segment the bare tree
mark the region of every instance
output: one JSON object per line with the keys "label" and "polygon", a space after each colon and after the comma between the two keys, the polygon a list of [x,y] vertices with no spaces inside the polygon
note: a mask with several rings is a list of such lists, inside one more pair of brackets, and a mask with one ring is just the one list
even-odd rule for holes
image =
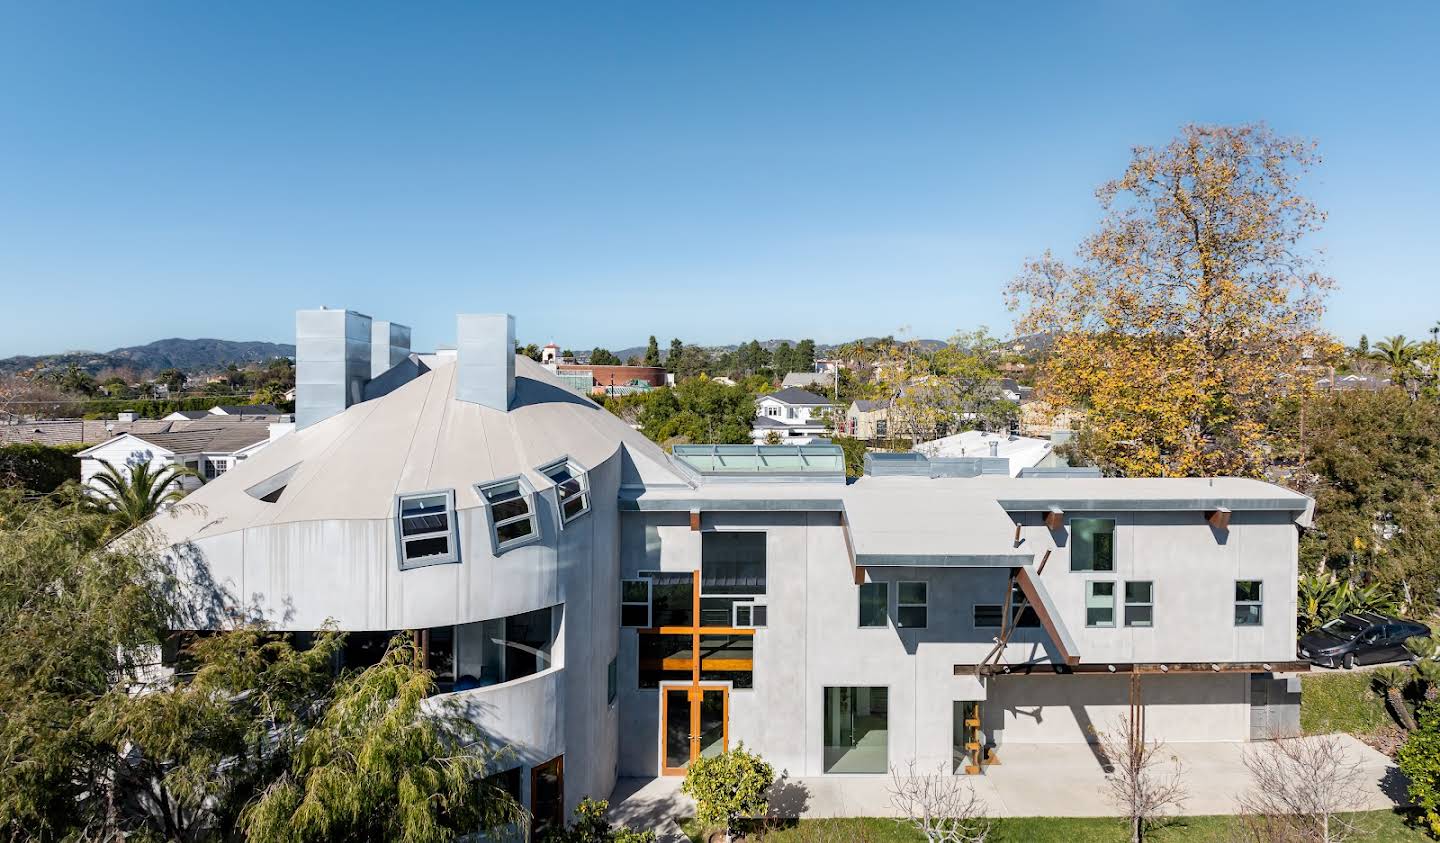
{"label": "bare tree", "polygon": [[1253,779],[1252,790],[1239,798],[1242,827],[1247,839],[1260,843],[1337,843],[1367,836],[1368,831],[1348,815],[1363,808],[1359,796],[1363,791],[1364,773],[1358,761],[1352,759],[1339,735],[1278,739],[1261,743],[1245,752],[1244,762]]}
{"label": "bare tree", "polygon": [[1183,766],[1178,757],[1170,755],[1162,741],[1146,742],[1133,726],[1130,716],[1123,716],[1118,719],[1116,731],[1096,733],[1099,746],[1112,767],[1106,777],[1110,799],[1123,813],[1130,827],[1132,843],[1141,843],[1148,829],[1157,821],[1178,812],[1188,796],[1182,780]]}
{"label": "bare tree", "polygon": [[963,778],[947,773],[943,764],[933,772],[921,772],[912,760],[905,769],[891,768],[891,804],[901,817],[898,821],[916,828],[928,843],[984,843],[992,832],[992,825],[985,812],[985,805],[976,795],[972,786]]}

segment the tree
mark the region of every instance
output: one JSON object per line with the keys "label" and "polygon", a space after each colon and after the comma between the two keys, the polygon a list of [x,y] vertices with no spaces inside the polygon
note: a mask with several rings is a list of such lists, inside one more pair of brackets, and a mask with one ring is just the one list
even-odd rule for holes
{"label": "tree", "polygon": [[668,371],[679,376],[676,367],[680,361],[680,358],[685,347],[683,342],[678,338],[673,338],[670,342],[668,355],[665,362]]}
{"label": "tree", "polygon": [[1299,632],[1303,633],[1320,626],[1347,613],[1365,611],[1392,614],[1398,611],[1393,599],[1381,583],[1358,586],[1350,580],[1341,580],[1331,571],[1323,570],[1318,573],[1301,574],[1298,583],[1297,622]]}
{"label": "tree", "polygon": [[1412,676],[1409,670],[1398,667],[1382,667],[1372,672],[1372,684],[1377,693],[1383,696],[1392,715],[1407,732],[1412,731],[1416,728],[1416,723],[1404,698],[1404,690],[1411,682]]}
{"label": "tree", "polygon": [[138,527],[160,511],[164,506],[180,501],[186,495],[180,484],[180,478],[197,476],[193,470],[177,465],[158,467],[148,461],[134,463],[120,469],[105,460],[99,460],[103,470],[91,479],[94,486],[92,505],[99,511],[107,514],[113,523],[123,530]]}
{"label": "tree", "polygon": [[250,843],[387,840],[417,843],[454,840],[476,830],[492,831],[522,820],[522,811],[499,787],[482,779],[488,764],[498,756],[478,727],[455,707],[428,699],[434,690],[434,675],[421,667],[412,637],[401,634],[394,639],[379,664],[339,681],[332,700],[317,724],[298,741],[290,768],[241,814],[240,827]]}
{"label": "tree", "polygon": [[766,791],[774,781],[773,768],[758,755],[746,751],[742,742],[734,749],[711,756],[703,756],[692,761],[681,788],[682,792],[692,797],[697,802],[697,821],[706,826],[722,825],[728,842],[737,831],[737,819],[759,815],[767,809]]}
{"label": "tree", "polygon": [[643,360],[643,365],[650,367],[657,367],[661,365],[661,359],[657,339],[653,334],[649,337]]}
{"label": "tree", "polygon": [[1371,357],[1384,363],[1390,369],[1391,381],[1395,386],[1407,389],[1412,398],[1416,397],[1411,385],[1415,371],[1415,365],[1422,352],[1421,344],[1409,340],[1403,335],[1396,335],[1377,342],[1371,352]]}
{"label": "tree", "polygon": [[234,828],[243,807],[286,772],[296,746],[323,710],[335,680],[331,666],[343,646],[343,635],[323,631],[307,650],[295,650],[285,638],[258,627],[246,627],[194,640],[184,654],[187,667],[141,693],[123,685],[112,688],[91,716],[97,738],[109,746],[127,748],[117,755],[114,800],[127,828],[144,829],[163,840],[211,840],[217,830]]}
{"label": "tree", "polygon": [[68,480],[80,480],[79,461],[74,454],[84,449],[84,445],[51,446],[33,443],[0,444],[0,487],[20,488],[32,492],[51,493]]}
{"label": "tree", "polygon": [[1398,765],[1409,781],[1408,790],[1411,800],[1424,814],[1425,822],[1431,835],[1440,837],[1440,713],[1435,706],[1424,706],[1421,711],[1419,726],[1408,734],[1397,754]]}
{"label": "tree", "polygon": [[1097,733],[1100,750],[1111,766],[1106,776],[1109,799],[1122,813],[1129,827],[1131,843],[1140,843],[1151,826],[1157,821],[1180,809],[1187,796],[1182,780],[1183,768],[1179,758],[1171,755],[1166,764],[1164,742],[1145,742],[1128,716],[1121,716],[1116,731]]}
{"label": "tree", "polygon": [[607,349],[597,347],[590,352],[589,363],[593,365],[622,365],[620,358]]}
{"label": "tree", "polygon": [[1303,488],[1316,499],[1315,528],[1306,531],[1301,540],[1301,561],[1312,570],[1334,570],[1348,581],[1381,583],[1399,601],[1401,611],[1424,611],[1433,607],[1440,578],[1440,512],[1433,504],[1433,490],[1440,485],[1440,403],[1411,400],[1400,390],[1339,392],[1307,403],[1306,473],[1299,477]]}
{"label": "tree", "polygon": [[750,434],[755,412],[754,395],[742,386],[727,386],[709,379],[696,377],[682,381],[675,388],[660,388],[624,398],[606,405],[623,418],[632,417],[646,436],[656,442],[664,443],[676,440],[706,444],[743,444],[751,442]]}
{"label": "tree", "polygon": [[1342,739],[1334,734],[1299,738],[1284,738],[1253,743],[1244,753],[1244,763],[1254,783],[1253,788],[1239,799],[1243,829],[1247,838],[1257,843],[1337,843],[1370,835],[1356,820],[1353,813],[1362,809],[1364,772],[1360,764],[1351,758]]}
{"label": "tree", "polygon": [[794,350],[788,341],[781,341],[773,351],[771,359],[775,377],[782,379],[791,372],[799,369],[795,361]]}
{"label": "tree", "polygon": [[903,773],[897,768],[891,768],[890,803],[900,817],[897,822],[911,826],[928,843],[984,843],[989,837],[993,827],[985,812],[985,805],[976,795],[973,787],[961,778],[947,772],[943,764],[937,771],[920,773],[913,760]]}
{"label": "tree", "polygon": [[0,743],[7,761],[0,768],[0,835],[9,840],[116,839],[97,831],[114,826],[110,787],[121,749],[101,739],[91,723],[98,702],[118,686],[133,687],[148,674],[151,659],[173,617],[166,595],[167,574],[146,543],[133,533],[130,541],[101,545],[109,531],[106,518],[91,511],[77,489],[29,500],[17,490],[0,489],[0,680]]}
{"label": "tree", "polygon": [[1007,305],[1017,313],[1016,333],[1042,333],[1055,338],[1050,356],[1041,369],[1038,392],[1049,402],[1087,410],[1081,453],[1110,474],[1134,476],[1261,475],[1274,444],[1267,418],[1281,398],[1308,380],[1300,375],[1306,349],[1317,348],[1324,296],[1334,282],[1318,272],[1302,241],[1322,223],[1325,215],[1297,191],[1297,180],[1318,161],[1312,145],[1276,135],[1264,126],[1189,126],[1165,148],[1137,147],[1124,174],[1097,191],[1105,216],[1100,229],[1083,243],[1074,267],[1046,255],[1029,262],[1007,288]]}
{"label": "tree", "polygon": [[170,393],[178,393],[183,389],[186,379],[186,375],[181,369],[171,367],[163,370],[158,373],[156,377],[157,382],[165,385]]}
{"label": "tree", "polygon": [[815,344],[814,339],[803,339],[795,345],[793,360],[794,366],[793,371],[809,372],[814,370],[816,357]]}

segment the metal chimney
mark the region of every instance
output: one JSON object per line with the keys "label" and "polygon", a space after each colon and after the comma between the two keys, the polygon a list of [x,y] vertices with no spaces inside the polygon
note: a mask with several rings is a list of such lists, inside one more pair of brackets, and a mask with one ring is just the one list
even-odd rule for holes
{"label": "metal chimney", "polygon": [[296,311],[296,429],[302,429],[330,417],[363,400],[364,385],[371,375],[372,320],[369,316],[352,311],[322,308]]}
{"label": "metal chimney", "polygon": [[460,314],[457,318],[457,380],[455,398],[507,412],[514,397],[515,363],[515,330],[513,317],[507,314]]}
{"label": "metal chimney", "polygon": [[376,320],[371,323],[371,358],[370,379],[377,378],[407,358],[411,350],[411,328],[394,322]]}

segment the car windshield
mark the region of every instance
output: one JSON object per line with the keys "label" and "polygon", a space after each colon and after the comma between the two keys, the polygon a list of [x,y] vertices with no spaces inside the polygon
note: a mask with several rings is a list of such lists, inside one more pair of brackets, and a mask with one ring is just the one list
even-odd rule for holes
{"label": "car windshield", "polygon": [[1363,632],[1367,627],[1353,620],[1341,617],[1322,625],[1321,629],[1332,636],[1346,640],[1351,640]]}

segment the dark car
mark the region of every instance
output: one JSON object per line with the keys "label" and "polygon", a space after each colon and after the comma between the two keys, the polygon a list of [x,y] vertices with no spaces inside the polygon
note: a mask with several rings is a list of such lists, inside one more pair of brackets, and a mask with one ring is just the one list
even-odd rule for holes
{"label": "dark car", "polygon": [[1390,617],[1371,612],[1346,613],[1299,638],[1298,656],[1320,666],[1352,668],[1355,664],[1372,664],[1410,659],[1411,655],[1405,647],[1406,639],[1417,636],[1429,637],[1430,633],[1428,626],[1412,621]]}

